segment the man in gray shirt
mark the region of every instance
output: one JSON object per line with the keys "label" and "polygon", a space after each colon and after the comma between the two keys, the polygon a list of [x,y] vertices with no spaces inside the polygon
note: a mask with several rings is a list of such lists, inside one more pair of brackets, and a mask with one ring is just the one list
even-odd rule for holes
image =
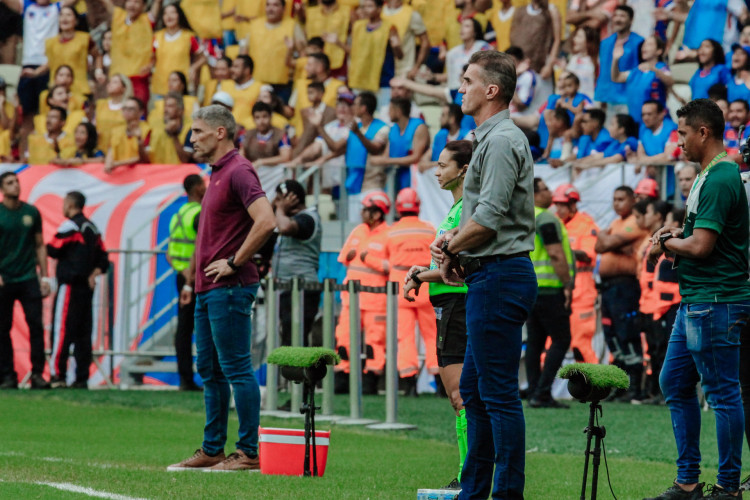
{"label": "man in gray shirt", "polygon": [[467,417],[468,451],[461,479],[461,499],[486,498],[490,495],[494,465],[494,486],[492,498],[523,499],[525,456],[525,423],[518,388],[518,373],[522,342],[522,328],[537,297],[537,279],[528,253],[534,249],[533,161],[525,135],[509,119],[508,106],[513,96],[516,83],[515,61],[505,53],[482,51],[474,54],[464,75],[460,92],[464,94],[462,109],[465,114],[473,116],[478,126],[475,132],[474,151],[466,176],[460,229],[437,238],[431,248],[433,258],[440,263],[441,274],[446,284],[456,284],[464,280],[468,286],[466,309],[468,340],[460,387]]}

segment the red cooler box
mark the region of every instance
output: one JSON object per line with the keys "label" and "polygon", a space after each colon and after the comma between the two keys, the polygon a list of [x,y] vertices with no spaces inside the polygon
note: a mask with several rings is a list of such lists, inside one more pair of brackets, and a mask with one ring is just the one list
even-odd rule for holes
{"label": "red cooler box", "polygon": [[[259,428],[259,450],[262,474],[302,476],[304,472],[304,460],[305,452],[304,429],[266,428]],[[330,435],[330,431],[316,431],[316,442],[318,473],[319,477],[324,475],[327,459]],[[312,472],[313,451],[311,447],[310,453],[311,467]]]}

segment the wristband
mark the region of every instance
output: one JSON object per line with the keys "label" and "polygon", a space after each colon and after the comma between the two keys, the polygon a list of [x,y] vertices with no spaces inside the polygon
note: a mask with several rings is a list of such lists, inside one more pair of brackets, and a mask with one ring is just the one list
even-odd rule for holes
{"label": "wristband", "polygon": [[227,264],[232,270],[236,272],[240,270],[240,266],[237,266],[234,261],[235,257],[234,254],[227,259]]}
{"label": "wristband", "polygon": [[420,271],[415,271],[410,277],[410,278],[416,285],[420,286],[423,282],[418,276],[420,273]]}
{"label": "wristband", "polygon": [[666,234],[662,234],[659,238],[659,242],[663,252],[667,253],[670,251],[665,247],[665,242],[673,237],[674,236],[670,233],[664,233]]}
{"label": "wristband", "polygon": [[193,290],[193,287],[190,287],[192,286],[185,284],[182,288],[183,291],[191,292],[192,294]]}
{"label": "wristband", "polygon": [[456,259],[457,255],[453,253],[448,250],[449,242],[450,241],[444,241],[441,247],[441,251],[448,257],[452,260]]}

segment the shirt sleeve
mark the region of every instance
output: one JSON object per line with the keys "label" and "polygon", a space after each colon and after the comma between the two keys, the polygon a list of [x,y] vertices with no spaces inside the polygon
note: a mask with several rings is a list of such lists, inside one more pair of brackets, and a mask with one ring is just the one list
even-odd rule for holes
{"label": "shirt sleeve", "polygon": [[293,216],[292,218],[297,224],[298,229],[297,233],[294,237],[299,240],[308,240],[314,234],[315,230],[315,221],[313,217],[308,214],[300,213]]}
{"label": "shirt sleeve", "polygon": [[33,224],[34,232],[37,233],[41,233],[42,231],[42,219],[39,210],[35,208],[34,210],[34,214],[33,218],[34,218]]}
{"label": "shirt sleeve", "polygon": [[409,28],[416,36],[420,36],[426,32],[426,27],[423,20],[421,16],[417,11],[413,11],[411,16]]}
{"label": "shirt sleeve", "polygon": [[553,244],[558,244],[562,242],[562,239],[556,223],[552,221],[545,221],[537,227],[537,233],[540,237],[544,245],[547,246]]}
{"label": "shirt sleeve", "polygon": [[[519,162],[522,160],[508,137],[498,135],[487,139],[488,145],[482,159],[478,164],[483,165],[480,175],[480,191],[478,201],[472,220],[483,227],[495,230],[500,227],[502,219],[509,209],[512,193],[518,178]],[[506,165],[510,168],[491,168],[499,165]]]}
{"label": "shirt sleeve", "polygon": [[232,174],[231,180],[232,186],[232,190],[242,203],[246,209],[255,201],[259,198],[265,196],[256,172],[249,166],[244,166],[240,168],[236,168]]}
{"label": "shirt sleeve", "polygon": [[375,135],[373,142],[377,142],[382,143],[384,144],[388,142],[389,132],[389,131],[388,127],[382,127]]}
{"label": "shirt sleeve", "polygon": [[282,149],[291,147],[291,145],[288,137],[287,134],[283,134],[282,138],[280,140],[278,145],[279,149]]}

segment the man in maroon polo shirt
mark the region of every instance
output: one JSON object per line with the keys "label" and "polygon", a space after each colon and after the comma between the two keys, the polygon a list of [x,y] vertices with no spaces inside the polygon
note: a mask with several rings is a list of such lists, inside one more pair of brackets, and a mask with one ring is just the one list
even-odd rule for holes
{"label": "man in maroon polo shirt", "polygon": [[[188,459],[168,467],[167,470],[205,469],[219,471],[230,471],[259,469],[258,440],[260,393],[252,368],[250,352],[251,310],[259,285],[258,270],[250,259],[263,245],[276,228],[275,217],[252,164],[238,153],[233,144],[236,124],[232,114],[222,106],[212,105],[199,109],[193,116],[191,141],[196,159],[211,163],[212,173],[203,202],[196,242],[196,250],[190,273],[194,278],[196,296],[195,327],[198,372],[203,381],[206,421],[202,446]],[[224,456],[230,399],[230,383],[233,389],[239,424],[239,436],[234,453]],[[186,284],[180,300],[189,300],[192,289]]]}

